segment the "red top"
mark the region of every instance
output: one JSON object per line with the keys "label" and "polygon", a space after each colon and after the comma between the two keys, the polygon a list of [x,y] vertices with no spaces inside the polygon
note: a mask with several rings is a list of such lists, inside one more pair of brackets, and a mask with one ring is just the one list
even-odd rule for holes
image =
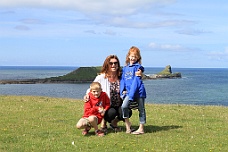
{"label": "red top", "polygon": [[110,107],[110,100],[106,93],[105,92],[101,92],[100,97],[98,98],[94,97],[90,91],[89,94],[89,101],[87,102],[85,102],[84,107],[84,113],[83,117],[88,117],[92,115],[94,115],[98,118],[103,118],[103,117],[98,111],[99,107],[103,107],[105,110],[106,112]]}

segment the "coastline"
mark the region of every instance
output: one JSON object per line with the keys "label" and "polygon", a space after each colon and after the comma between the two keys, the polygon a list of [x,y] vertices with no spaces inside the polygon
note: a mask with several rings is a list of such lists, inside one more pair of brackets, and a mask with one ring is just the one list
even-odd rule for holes
{"label": "coastline", "polygon": [[68,84],[83,83],[89,83],[93,81],[88,81],[72,80],[57,80],[41,79],[23,79],[21,80],[0,80],[0,84],[4,84],[2,85],[7,84],[54,84],[52,83],[59,84],[64,84],[64,83]]}
{"label": "coastline", "polygon": [[[216,69],[212,68],[208,69],[185,69],[174,68],[173,71],[180,71],[184,76],[180,79],[167,79],[145,80],[144,83],[146,88],[147,94],[146,102],[152,103],[165,104],[179,104],[202,105],[221,105],[228,106],[227,90],[228,86],[227,69]],[[34,79],[38,80],[43,79],[49,77],[54,77],[68,73],[73,70],[65,70],[62,66],[60,71],[57,67],[53,69],[49,68],[39,68],[39,70],[31,68],[27,69],[25,68],[21,69],[5,70],[1,70],[1,77],[0,81],[4,79],[4,81],[13,80],[17,81],[13,84],[0,84],[0,95],[21,95],[44,96],[53,97],[82,99],[85,92],[88,88],[90,80],[86,82],[88,83],[78,82],[72,83],[72,81],[68,82],[48,83],[46,80],[46,83],[36,83],[32,81],[23,84],[19,84],[18,80],[28,80]],[[156,73],[162,70],[162,68],[146,68],[147,74],[151,74]]]}
{"label": "coastline", "polygon": [[[0,80],[0,84],[27,84],[46,83],[85,83],[92,82],[96,76],[100,73],[101,67],[102,66],[97,66],[99,67],[80,67],[62,76],[59,76],[40,79],[22,79],[12,80],[14,79],[8,80]],[[163,69],[163,70],[156,74],[148,75],[143,74],[142,78],[143,80],[150,79],[156,80],[154,79],[166,79],[181,78],[181,72],[173,73],[172,72],[170,64]]]}

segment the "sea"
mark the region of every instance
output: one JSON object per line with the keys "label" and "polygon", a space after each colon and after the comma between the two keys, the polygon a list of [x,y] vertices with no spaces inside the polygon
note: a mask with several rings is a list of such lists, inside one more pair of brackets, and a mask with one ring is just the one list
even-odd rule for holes
{"label": "sea", "polygon": [[[144,84],[146,89],[147,94],[146,103],[159,104],[177,104],[200,105],[205,105],[228,106],[228,68],[172,68],[172,73],[179,72],[182,74],[182,78],[170,79],[144,80]],[[13,95],[20,96],[24,95],[35,96],[42,96],[62,98],[82,99],[86,91],[89,87],[89,83],[80,83],[78,84],[0,84],[0,95]],[[61,66],[0,66],[0,80],[5,80],[46,78],[64,75],[77,69],[79,67]],[[155,67],[145,67],[145,72],[143,73],[150,75],[155,74],[163,70],[165,68]]]}

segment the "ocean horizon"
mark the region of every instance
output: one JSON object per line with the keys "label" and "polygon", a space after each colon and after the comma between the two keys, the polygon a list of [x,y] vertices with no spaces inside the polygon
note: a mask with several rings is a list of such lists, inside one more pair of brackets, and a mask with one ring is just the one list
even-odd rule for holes
{"label": "ocean horizon", "polygon": [[[144,80],[144,84],[146,89],[147,94],[146,103],[169,104],[181,104],[204,105],[209,105],[228,106],[228,97],[227,93],[228,87],[228,76],[227,78],[228,68],[172,68],[172,73],[179,72],[182,74],[182,78],[174,79],[166,79],[148,80]],[[0,95],[19,95],[40,96],[44,96],[61,98],[65,98],[82,99],[85,93],[89,86],[89,83],[83,83],[81,84],[10,84],[0,85]],[[77,69],[79,67],[67,66],[0,66],[0,80],[19,79],[27,79],[46,78],[64,75]],[[163,70],[165,68],[159,67],[145,67],[145,74],[155,74]]]}

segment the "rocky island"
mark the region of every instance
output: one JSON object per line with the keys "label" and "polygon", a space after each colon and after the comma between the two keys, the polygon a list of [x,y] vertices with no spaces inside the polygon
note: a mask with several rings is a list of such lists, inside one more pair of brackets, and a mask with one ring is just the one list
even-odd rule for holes
{"label": "rocky island", "polygon": [[160,79],[171,78],[169,79],[174,78],[180,78],[182,77],[180,72],[172,73],[172,70],[170,65],[167,65],[165,68],[165,69],[158,73],[157,74],[147,75],[144,76],[143,79]]}
{"label": "rocky island", "polygon": [[[101,68],[102,67],[81,67],[65,75],[61,76],[53,77],[42,79],[32,79],[14,80],[0,80],[0,84],[29,84],[48,83],[87,83],[92,82],[99,72],[100,72]],[[181,73],[172,73],[171,66],[169,65],[167,66],[166,66],[164,70],[156,74],[148,75],[143,75],[143,79],[158,79],[177,78],[181,78]]]}

